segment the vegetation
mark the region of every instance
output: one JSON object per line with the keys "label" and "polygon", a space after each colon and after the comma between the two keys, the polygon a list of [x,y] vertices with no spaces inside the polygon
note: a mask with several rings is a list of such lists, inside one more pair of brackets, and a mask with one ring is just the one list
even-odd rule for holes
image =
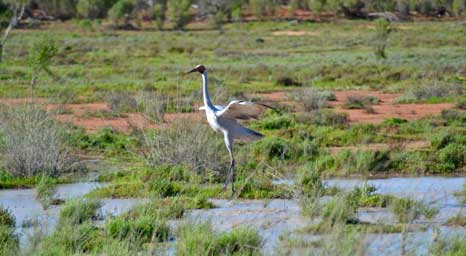
{"label": "vegetation", "polygon": [[219,234],[213,231],[211,225],[208,223],[185,223],[178,231],[179,235],[179,239],[176,243],[177,255],[260,255],[261,239],[255,230],[247,227],[241,227],[235,228],[230,232],[221,233]]}
{"label": "vegetation", "polygon": [[[0,67],[1,133],[0,188],[36,187],[36,196],[45,208],[61,202],[54,197],[57,183],[76,181],[85,162],[98,171],[98,180],[107,183],[80,199],[68,200],[61,208],[57,228],[37,238],[32,250],[38,255],[132,255],[159,254],[174,237],[176,252],[181,255],[261,255],[263,242],[259,232],[244,226],[221,232],[207,223],[189,222],[174,231],[170,221],[186,218],[190,210],[215,208],[213,199],[230,198],[222,189],[229,159],[221,137],[197,119],[197,109],[202,102],[199,78],[181,75],[186,69],[201,62],[208,66],[211,93],[216,103],[222,104],[234,98],[263,102],[279,109],[265,113],[259,120],[244,122],[267,136],[258,142],[234,144],[238,175],[236,200],[255,199],[264,200],[298,198],[305,219],[313,223],[299,232],[317,234],[317,241],[306,242],[303,254],[354,255],[365,254],[367,233],[400,233],[404,239],[409,232],[423,229],[415,220],[432,218],[438,211],[418,201],[381,194],[374,187],[362,186],[348,191],[326,186],[323,177],[373,177],[399,175],[464,174],[466,163],[465,67],[463,5],[461,1],[310,1],[306,0],[276,1],[255,0],[245,1],[206,0],[192,1],[159,0],[151,1],[116,0],[42,1],[27,2],[26,14],[37,18],[21,20],[17,29],[11,32]],[[391,101],[371,96],[366,90],[400,93],[397,103],[440,104],[448,109],[438,114],[423,117],[415,112],[358,124],[350,112],[375,113]],[[0,214],[0,255],[19,255],[18,238],[14,230],[14,220],[5,209]],[[125,213],[102,220],[99,199],[134,198],[145,201]],[[362,222],[358,215],[362,208],[382,208],[393,213],[396,221],[391,224]],[[451,243],[436,241],[432,254],[461,252],[460,240]],[[13,5],[0,1],[0,25],[4,29],[11,17]],[[460,215],[449,220],[448,225],[464,226],[464,218]],[[287,240],[291,248],[302,242],[293,235]],[[425,19],[441,20],[444,15],[450,17],[440,22],[416,22]],[[396,23],[396,19],[410,19],[414,22]],[[280,181],[294,177],[293,184]],[[344,94],[344,90],[361,90]]]}

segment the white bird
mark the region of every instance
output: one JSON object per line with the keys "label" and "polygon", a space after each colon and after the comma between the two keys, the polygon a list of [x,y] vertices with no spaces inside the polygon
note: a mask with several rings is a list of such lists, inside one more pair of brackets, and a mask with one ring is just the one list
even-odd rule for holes
{"label": "white bird", "polygon": [[233,153],[233,143],[235,139],[249,142],[261,139],[264,135],[243,126],[236,120],[239,119],[245,120],[259,117],[260,114],[266,109],[272,107],[262,104],[237,100],[231,101],[226,107],[212,104],[208,91],[208,81],[206,68],[202,65],[199,65],[187,73],[198,72],[202,75],[202,80],[203,96],[204,106],[198,110],[204,110],[209,124],[215,132],[223,133],[225,144],[228,150],[231,160],[229,169],[223,189],[226,189],[230,180],[232,183],[232,194],[235,193],[234,183],[236,178],[235,161]]}

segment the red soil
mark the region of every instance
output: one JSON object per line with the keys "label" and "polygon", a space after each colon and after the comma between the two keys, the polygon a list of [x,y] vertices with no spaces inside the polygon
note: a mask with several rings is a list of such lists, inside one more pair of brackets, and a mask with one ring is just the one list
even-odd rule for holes
{"label": "red soil", "polygon": [[[411,120],[437,114],[443,110],[453,108],[454,104],[450,103],[432,104],[400,104],[393,102],[402,94],[388,93],[384,93],[376,91],[358,90],[354,91],[336,91],[335,93],[337,100],[331,103],[336,111],[347,113],[351,122],[356,123],[360,122],[365,123],[379,123],[388,118],[401,118]],[[199,122],[204,121],[203,112],[185,113],[169,113],[164,116],[165,122],[153,123],[148,122],[141,113],[131,113],[125,114],[121,117],[97,117],[91,113],[100,112],[107,112],[111,110],[106,103],[67,104],[61,106],[57,104],[47,104],[44,99],[36,99],[35,102],[43,105],[45,109],[52,111],[59,108],[65,109],[65,114],[61,114],[58,110],[56,117],[59,121],[70,122],[76,125],[84,128],[88,132],[95,132],[103,128],[108,127],[127,133],[132,131],[133,128],[141,128],[145,127],[162,128],[168,126],[176,120],[181,119],[187,119]],[[376,113],[372,114],[359,109],[350,110],[341,108],[347,97],[353,95],[357,95],[364,96],[371,95],[375,96],[381,100],[380,105],[372,105]],[[299,105],[289,99],[286,92],[273,92],[271,93],[256,94],[266,103],[279,103],[294,106],[299,110]],[[13,104],[22,104],[31,100],[23,98],[21,99],[0,99],[0,104],[10,105]]]}
{"label": "red soil", "polygon": [[[416,120],[428,116],[438,114],[443,110],[454,108],[454,103],[426,104],[428,103],[406,104],[400,104],[395,102],[396,99],[401,96],[401,94],[393,93],[385,93],[377,91],[361,90],[350,90],[346,91],[335,91],[335,93],[337,100],[331,103],[337,112],[342,112],[347,113],[351,123],[379,123],[388,118],[400,118],[410,120]],[[360,109],[345,109],[341,107],[345,102],[348,96],[352,96],[353,95],[365,96],[370,95],[377,97],[381,101],[380,104],[372,106],[376,113],[368,113],[364,110]],[[284,103],[287,104],[289,100],[285,92],[275,92],[271,93],[258,94],[265,101]]]}

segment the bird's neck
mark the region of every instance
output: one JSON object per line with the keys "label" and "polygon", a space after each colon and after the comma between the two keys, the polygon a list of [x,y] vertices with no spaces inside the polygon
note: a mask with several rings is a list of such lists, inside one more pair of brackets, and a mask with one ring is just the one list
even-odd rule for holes
{"label": "bird's neck", "polygon": [[205,72],[200,75],[202,75],[203,89],[203,95],[204,103],[205,107],[209,109],[214,110],[215,108],[211,101],[208,91],[208,86],[207,71],[203,71]]}

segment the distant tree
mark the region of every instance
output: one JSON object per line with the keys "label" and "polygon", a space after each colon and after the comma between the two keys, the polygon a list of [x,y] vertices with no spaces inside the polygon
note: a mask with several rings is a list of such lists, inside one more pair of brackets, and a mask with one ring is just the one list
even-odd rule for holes
{"label": "distant tree", "polygon": [[192,17],[190,13],[190,8],[193,2],[193,0],[168,0],[167,5],[169,17],[174,24],[174,28],[178,30],[184,29],[185,26],[191,21]]}
{"label": "distant tree", "polygon": [[32,47],[29,52],[29,56],[28,61],[30,66],[32,70],[32,76],[30,84],[31,100],[33,99],[34,95],[34,87],[36,83],[36,79],[40,72],[44,72],[51,76],[55,78],[56,77],[49,68],[52,62],[53,57],[57,54],[58,48],[54,40],[53,40],[48,37],[44,36],[39,39],[33,43]]}
{"label": "distant tree", "polygon": [[123,19],[124,21],[124,26],[126,26],[129,24],[129,20],[132,12],[133,12],[134,6],[132,2],[128,0],[119,0],[118,2],[114,4],[110,10],[108,12],[108,16],[113,22],[116,27],[120,26],[119,25],[120,20]]}
{"label": "distant tree", "polygon": [[18,0],[11,4],[12,8],[11,15],[10,14],[10,19],[2,37],[0,43],[0,63],[2,60],[3,56],[3,52],[4,46],[8,39],[11,31],[18,23],[21,19],[24,13],[25,7],[25,3],[19,0]]}
{"label": "distant tree", "polygon": [[385,19],[379,19],[375,21],[376,23],[376,33],[373,41],[374,47],[374,52],[377,58],[379,59],[383,59],[387,58],[385,50],[387,46],[388,40],[389,35],[391,31],[391,26],[390,22]]}

